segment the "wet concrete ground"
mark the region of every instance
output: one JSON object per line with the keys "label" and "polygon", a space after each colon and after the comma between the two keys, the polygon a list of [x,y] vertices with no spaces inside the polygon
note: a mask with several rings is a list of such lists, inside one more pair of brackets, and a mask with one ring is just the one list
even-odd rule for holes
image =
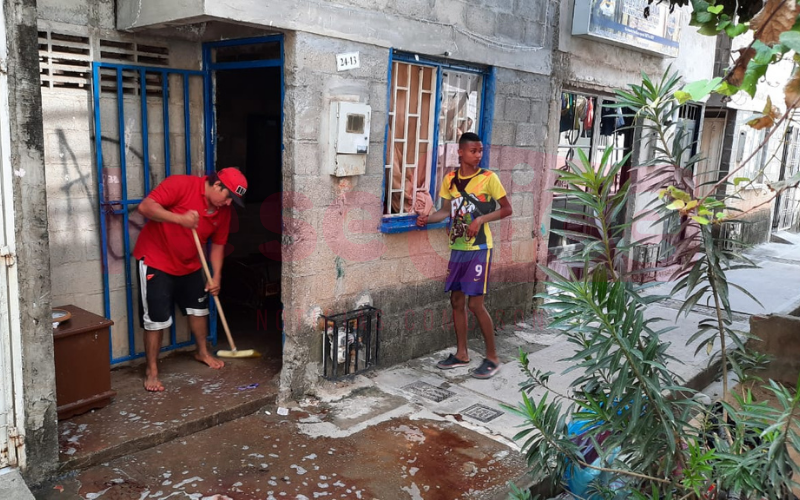
{"label": "wet concrete ground", "polygon": [[112,386],[117,395],[109,406],[59,422],[59,447],[62,471],[89,466],[152,446],[253,412],[265,404],[273,402],[277,392],[276,376],[280,369],[280,361],[268,358],[226,360],[226,366],[221,370],[213,370],[195,361],[190,353],[178,353],[162,361],[161,379],[166,388],[165,392],[154,394],[145,392],[142,386],[143,367],[125,368],[112,371]]}
{"label": "wet concrete ground", "polygon": [[[144,365],[112,369],[111,386],[117,393],[111,404],[103,408],[59,422],[59,448],[62,473],[109,461],[252,413],[265,405],[274,403],[278,388],[278,378],[281,366],[281,346],[280,331],[266,331],[253,328],[251,318],[233,309],[231,313],[230,322],[239,349],[254,348],[262,354],[261,358],[238,359],[224,359],[226,366],[219,370],[213,370],[193,359],[193,352],[174,353],[160,360],[160,378],[166,389],[163,393],[148,393],[143,389]],[[222,338],[214,350],[230,348]]]}
{"label": "wet concrete ground", "polygon": [[500,443],[448,421],[405,417],[395,418],[335,437],[322,436],[310,431],[314,426],[337,420],[336,405],[321,404],[292,410],[287,416],[280,416],[273,405],[256,413],[87,470],[44,486],[34,494],[38,500],[121,499],[211,498],[218,494],[237,500],[344,498],[353,499],[406,499],[447,500],[458,498],[490,499],[505,494],[505,482],[517,479],[526,469],[522,456]]}

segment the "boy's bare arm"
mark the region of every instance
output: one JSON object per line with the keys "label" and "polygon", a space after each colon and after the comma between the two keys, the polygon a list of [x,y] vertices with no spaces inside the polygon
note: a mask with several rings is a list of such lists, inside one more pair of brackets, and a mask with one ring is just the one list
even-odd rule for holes
{"label": "boy's bare arm", "polygon": [[427,216],[423,215],[419,215],[416,222],[417,226],[423,227],[429,223],[435,223],[440,222],[445,219],[450,215],[450,204],[445,200],[442,207],[436,212]]}
{"label": "boy's bare arm", "polygon": [[502,197],[504,198],[497,200],[500,206],[499,210],[494,211],[488,214],[480,216],[474,219],[467,229],[467,236],[471,238],[475,236],[483,224],[501,219],[509,216],[513,214],[513,210],[510,202],[507,196]]}

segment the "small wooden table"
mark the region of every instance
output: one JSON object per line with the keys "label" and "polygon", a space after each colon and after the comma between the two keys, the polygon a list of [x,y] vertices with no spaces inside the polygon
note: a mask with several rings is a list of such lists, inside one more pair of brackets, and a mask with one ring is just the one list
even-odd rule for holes
{"label": "small wooden table", "polygon": [[57,413],[59,419],[64,419],[108,405],[116,394],[111,388],[109,340],[109,327],[113,325],[112,321],[72,305],[56,307],[70,312],[71,318],[59,324],[54,330],[54,340],[57,398]]}

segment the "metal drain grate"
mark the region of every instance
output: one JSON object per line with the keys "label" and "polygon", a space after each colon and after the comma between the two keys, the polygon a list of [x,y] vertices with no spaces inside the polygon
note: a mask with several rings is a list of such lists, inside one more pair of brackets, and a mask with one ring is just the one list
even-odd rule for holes
{"label": "metal drain grate", "polygon": [[455,393],[446,389],[434,386],[425,382],[418,381],[411,384],[404,386],[403,389],[435,402],[441,402],[455,395]]}
{"label": "metal drain grate", "polygon": [[502,411],[479,404],[475,404],[466,409],[461,412],[462,416],[467,416],[484,423],[487,423],[503,415]]}

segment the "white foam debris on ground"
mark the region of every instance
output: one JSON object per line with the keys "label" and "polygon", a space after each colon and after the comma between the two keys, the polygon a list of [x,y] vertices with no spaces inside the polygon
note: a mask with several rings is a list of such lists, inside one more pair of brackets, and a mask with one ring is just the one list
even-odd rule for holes
{"label": "white foam debris on ground", "polygon": [[424,433],[420,429],[416,427],[410,427],[406,425],[401,425],[401,426],[390,428],[394,432],[403,435],[407,441],[413,442],[422,443],[426,440]]}
{"label": "white foam debris on ground", "polygon": [[335,403],[336,417],[343,419],[355,419],[369,414],[375,406],[379,405],[386,398],[371,396],[363,396],[344,399]]}
{"label": "white foam debris on ground", "polygon": [[173,486],[173,489],[183,488],[185,485],[201,482],[203,481],[203,479],[197,476],[196,476],[189,478],[178,483]]}
{"label": "white foam debris on ground", "polygon": [[412,483],[410,487],[404,487],[400,490],[407,492],[411,500],[424,500],[421,494],[422,493],[416,483]]}
{"label": "white foam debris on ground", "polygon": [[357,433],[365,429],[387,421],[399,418],[406,417],[415,412],[415,408],[409,405],[403,405],[394,409],[344,429],[331,422],[301,423],[297,425],[298,431],[303,434],[313,438],[323,437],[330,438],[345,438]]}

